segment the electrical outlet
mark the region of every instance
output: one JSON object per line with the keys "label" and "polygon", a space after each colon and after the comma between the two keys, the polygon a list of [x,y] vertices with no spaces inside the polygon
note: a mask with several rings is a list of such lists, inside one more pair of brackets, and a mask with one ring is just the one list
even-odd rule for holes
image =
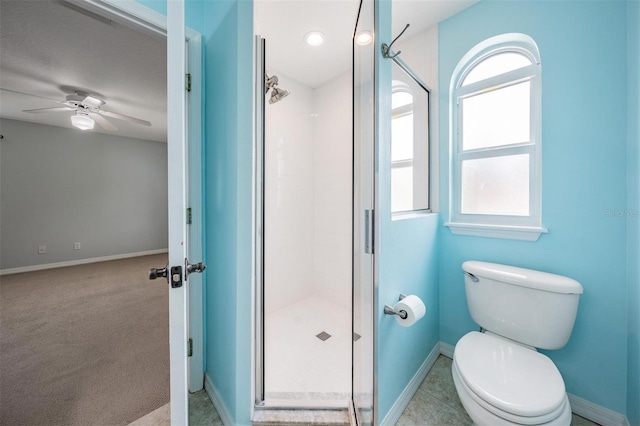
{"label": "electrical outlet", "polygon": [[45,254],[47,252],[46,245],[42,245],[38,246],[38,254]]}
{"label": "electrical outlet", "polygon": [[81,248],[81,243],[79,242],[75,242],[74,245],[74,250],[80,250]]}

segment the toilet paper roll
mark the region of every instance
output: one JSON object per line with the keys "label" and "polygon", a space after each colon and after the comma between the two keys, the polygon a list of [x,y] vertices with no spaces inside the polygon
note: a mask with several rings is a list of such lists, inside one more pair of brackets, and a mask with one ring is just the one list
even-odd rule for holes
{"label": "toilet paper roll", "polygon": [[398,302],[393,306],[398,312],[403,311],[407,312],[407,316],[404,320],[400,316],[396,316],[396,320],[402,327],[410,327],[423,317],[426,312],[426,306],[418,296],[414,295],[409,295]]}

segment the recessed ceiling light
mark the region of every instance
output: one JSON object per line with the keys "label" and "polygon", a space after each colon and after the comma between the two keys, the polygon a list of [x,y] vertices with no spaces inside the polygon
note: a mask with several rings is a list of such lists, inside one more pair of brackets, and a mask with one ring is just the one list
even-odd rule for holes
{"label": "recessed ceiling light", "polygon": [[373,39],[372,33],[369,31],[362,31],[356,34],[355,41],[357,45],[363,46],[367,45],[371,43]]}
{"label": "recessed ceiling light", "polygon": [[312,31],[307,33],[304,37],[304,41],[309,45],[314,47],[319,46],[324,42],[324,37],[325,37],[323,33],[319,31]]}

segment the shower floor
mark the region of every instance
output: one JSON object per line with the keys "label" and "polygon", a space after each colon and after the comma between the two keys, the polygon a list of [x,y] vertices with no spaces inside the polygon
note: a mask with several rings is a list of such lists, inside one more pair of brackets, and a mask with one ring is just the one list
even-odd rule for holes
{"label": "shower floor", "polygon": [[265,320],[265,395],[266,403],[274,402],[279,405],[288,401],[296,402],[313,401],[315,405],[342,401],[343,406],[350,397],[351,388],[351,311],[326,299],[315,296],[299,301],[266,315]]}

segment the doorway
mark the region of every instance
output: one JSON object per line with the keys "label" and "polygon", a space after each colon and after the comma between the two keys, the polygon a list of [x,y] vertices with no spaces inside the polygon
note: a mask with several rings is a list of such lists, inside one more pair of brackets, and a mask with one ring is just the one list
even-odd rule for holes
{"label": "doorway", "polygon": [[[1,63],[2,113],[2,257],[2,310],[3,364],[2,419],[9,423],[31,424],[46,422],[63,424],[114,423],[130,422],[169,401],[168,288],[150,285],[145,276],[150,262],[166,262],[167,196],[166,101],[166,41],[163,34],[118,20],[97,6],[90,10],[71,2],[30,2],[2,1],[2,59]],[[8,305],[13,293],[16,303]]]}
{"label": "doorway", "polygon": [[[111,199],[106,196],[114,192],[107,182],[123,188],[127,195],[131,195],[131,185],[121,184],[122,180],[118,174],[118,170],[114,167],[115,174],[118,179],[107,180],[99,187],[101,191],[95,191],[89,194],[84,204],[94,206],[98,212],[115,222],[112,215],[103,214],[108,211],[107,207],[112,207],[126,215],[126,219],[113,228],[112,232],[105,232],[110,242],[115,239],[116,235],[124,235],[124,240],[133,245],[135,249],[123,248],[115,244],[98,244],[90,245],[88,240],[83,240],[82,245],[78,242],[73,244],[74,250],[79,250],[82,246],[83,253],[97,247],[116,246],[114,258],[124,257],[134,251],[139,254],[143,252],[136,245],[142,245],[141,230],[149,227],[145,220],[145,216],[131,209],[131,203],[136,202],[144,205],[146,211],[153,209],[160,210],[157,205],[164,207],[164,222],[159,226],[154,227],[152,234],[163,241],[160,251],[166,253],[167,208],[167,192],[166,188],[167,172],[166,89],[166,41],[167,19],[163,12],[157,13],[138,3],[131,1],[97,0],[89,2],[39,2],[40,14],[46,5],[59,8],[59,10],[77,14],[70,24],[63,25],[58,24],[54,31],[55,36],[65,33],[71,33],[74,39],[89,49],[91,53],[79,55],[80,49],[76,49],[73,53],[80,56],[74,60],[64,61],[71,66],[62,79],[53,79],[58,75],[53,73],[51,69],[43,66],[23,67],[17,68],[27,77],[34,77],[35,83],[30,85],[30,89],[39,90],[62,91],[62,101],[70,88],[63,86],[59,86],[60,82],[69,83],[75,76],[73,84],[81,86],[75,88],[87,93],[91,89],[103,92],[108,104],[104,110],[114,112],[112,108],[122,104],[130,103],[143,110],[152,110],[161,116],[149,120],[152,124],[151,129],[164,129],[161,139],[146,138],[138,134],[127,135],[132,139],[124,143],[129,149],[144,142],[136,139],[148,139],[160,145],[164,145],[164,155],[157,157],[141,155],[137,157],[122,155],[125,159],[122,170],[137,170],[141,181],[152,181],[157,185],[164,184],[164,190],[147,191],[146,195],[153,199],[153,203],[141,202],[142,196],[117,199]],[[99,29],[116,28],[119,35],[132,31],[145,33],[161,43],[161,51],[164,55],[159,55],[149,49],[140,48],[136,50],[132,44],[125,41],[111,42],[106,44],[124,49],[123,53],[111,56],[97,53],[96,42],[88,35],[94,35],[98,38]],[[188,136],[193,143],[189,143],[190,150],[188,154],[200,159],[200,154],[196,148],[202,148],[199,131],[201,127],[199,122],[200,88],[200,77],[198,73],[201,68],[198,62],[191,80],[196,92],[190,97],[196,107],[189,107],[189,124],[192,128]],[[83,165],[85,174],[77,177],[72,183],[83,184],[88,180],[86,176],[92,176],[108,167],[114,154],[106,151],[106,143],[101,151],[95,152],[89,156],[97,162],[97,166],[93,167],[79,157],[79,153],[88,150],[87,143],[81,143],[68,156],[71,160],[78,159],[77,164]],[[191,364],[190,373],[196,378],[191,380],[192,390],[201,389],[203,380],[202,365],[202,326],[201,319],[192,324],[197,326],[197,330],[191,330],[193,338],[192,346],[194,355],[191,359],[200,361]],[[201,232],[196,230],[201,224],[202,216],[200,210],[200,187],[189,186],[190,194],[184,197],[189,199],[191,203],[191,233],[189,242],[192,256],[197,261],[200,257],[193,248],[195,240],[200,237]],[[136,72],[129,72],[125,79],[127,84],[117,84],[106,89],[100,89],[115,74],[103,63],[116,64],[117,72],[126,69],[121,64],[123,60],[129,63],[137,62],[130,59],[127,55],[142,59],[149,68]],[[187,29],[186,36],[182,38],[183,45],[185,38],[190,41],[186,49],[196,54],[189,55],[189,63],[193,64],[200,60],[199,55],[200,50],[199,35]],[[40,43],[30,43],[45,52],[45,59],[49,59],[46,65],[52,66],[55,59],[62,62],[60,53],[52,54],[56,49],[46,48]],[[189,168],[189,177],[192,181],[199,182],[200,161],[194,161]],[[149,82],[164,74],[164,78],[159,87],[154,87],[149,90],[150,94],[141,94],[134,89],[149,88]],[[172,409],[172,413],[186,410],[186,383],[181,393],[185,393],[184,398],[172,397],[172,402],[180,400],[183,410]],[[153,170],[164,170],[164,175],[160,176],[142,171],[141,163],[151,166]],[[102,127],[108,130],[110,126],[106,124],[104,117],[97,116],[91,124],[96,124],[96,129]],[[201,303],[194,305],[190,311],[191,319],[198,318],[195,314],[199,312],[202,318],[202,307]],[[166,261],[152,263],[145,266],[140,271],[141,275],[146,278],[147,271],[150,266],[164,266]],[[145,281],[142,286],[154,286],[167,292],[168,283],[152,283]],[[52,204],[65,205],[69,216],[78,217],[77,209],[69,208],[69,203],[57,202]],[[40,26],[29,20],[14,19],[17,24],[27,29],[31,25]],[[55,25],[56,19],[61,12],[52,11],[47,18],[48,25]],[[201,281],[196,281],[198,274],[191,275],[190,284],[191,296],[196,285],[201,286]],[[172,338],[172,347],[178,345],[182,355],[185,345],[185,339],[178,340]],[[120,109],[119,111],[127,113],[131,116],[142,117],[144,112]],[[41,94],[41,98],[47,96],[50,102],[60,102],[56,95]],[[18,38],[31,42],[34,31],[29,31],[28,36]],[[110,257],[98,254],[81,260],[89,261],[96,258]],[[126,129],[129,123],[122,124],[122,120],[117,123],[120,130]],[[75,49],[69,45],[61,42],[60,46],[66,46],[66,53]],[[94,220],[90,228],[93,232],[100,228]],[[70,110],[55,104],[42,106],[48,107],[53,106],[60,110]],[[77,92],[71,100],[86,98]],[[44,78],[37,76],[34,72],[41,72],[46,74]],[[89,131],[85,135],[88,141],[93,133]],[[173,163],[168,171],[179,169]],[[185,256],[181,256],[179,263],[184,265]],[[177,163],[176,156],[169,155],[170,159]],[[77,38],[77,33],[82,33],[88,36]],[[3,60],[8,60],[8,55],[3,51]],[[144,104],[144,100],[151,100],[152,105]],[[51,137],[43,139],[52,145]],[[178,225],[181,229],[185,221],[181,220]],[[56,247],[49,246],[50,255]],[[160,64],[151,60],[161,58]],[[61,157],[62,153],[56,153],[53,157]],[[18,4],[22,2],[7,2],[7,4]],[[179,84],[184,81],[182,77],[177,80]],[[165,303],[164,310],[166,315],[167,309],[167,303]],[[91,116],[95,111],[91,110],[87,115]],[[184,354],[184,365],[186,365],[186,352]],[[202,298],[195,296],[196,300],[200,302]],[[168,376],[166,367],[162,372]],[[62,196],[54,199],[61,202]],[[26,49],[22,49],[21,55],[25,54]],[[165,96],[162,101],[156,97]],[[3,43],[11,40],[3,38]],[[2,73],[4,77],[8,77],[8,73]],[[114,118],[112,114],[106,122]],[[9,29],[4,24],[2,29]],[[184,208],[179,209],[184,215]],[[175,363],[171,361],[172,370]],[[3,79],[3,87],[7,80]],[[42,253],[47,250],[43,246]],[[172,396],[178,393],[172,391]],[[10,103],[3,103],[3,107]],[[99,61],[103,61],[102,67]],[[68,116],[64,116],[68,122]],[[183,377],[185,384],[187,379]],[[172,371],[172,382],[174,376]],[[182,369],[186,372],[187,368]],[[19,43],[15,45],[20,47]]]}

